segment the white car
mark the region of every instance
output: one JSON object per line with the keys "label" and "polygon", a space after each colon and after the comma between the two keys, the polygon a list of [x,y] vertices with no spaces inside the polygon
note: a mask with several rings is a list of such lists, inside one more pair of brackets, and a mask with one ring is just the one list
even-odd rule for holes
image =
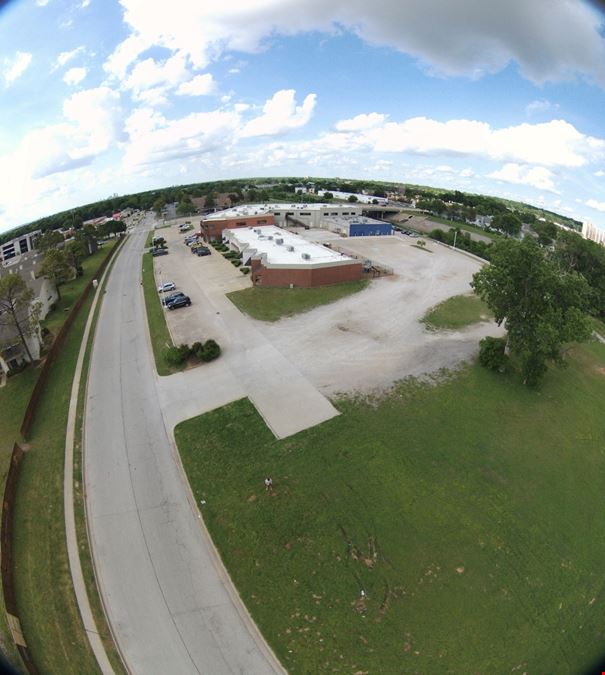
{"label": "white car", "polygon": [[172,282],[165,282],[159,286],[158,287],[158,292],[161,293],[172,291],[176,290],[176,285]]}

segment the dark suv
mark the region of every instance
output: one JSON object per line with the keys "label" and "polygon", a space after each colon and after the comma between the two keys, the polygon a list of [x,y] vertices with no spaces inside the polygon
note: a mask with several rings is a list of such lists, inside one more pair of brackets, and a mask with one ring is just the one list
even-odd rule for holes
{"label": "dark suv", "polygon": [[166,305],[167,309],[171,310],[182,307],[186,307],[191,305],[191,301],[189,297],[185,295],[176,298],[170,302],[167,302]]}
{"label": "dark suv", "polygon": [[177,291],[166,296],[161,299],[162,304],[167,306],[168,304],[177,299],[181,297],[185,297],[185,294],[181,291]]}

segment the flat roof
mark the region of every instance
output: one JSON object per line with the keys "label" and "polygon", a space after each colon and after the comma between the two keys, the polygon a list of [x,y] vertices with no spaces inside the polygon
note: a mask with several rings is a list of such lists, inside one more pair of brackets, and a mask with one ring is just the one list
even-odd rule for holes
{"label": "flat roof", "polygon": [[329,249],[324,246],[306,240],[297,235],[275,226],[258,226],[260,227],[238,228],[224,230],[223,236],[239,246],[243,253],[247,249],[253,249],[257,254],[264,255],[266,264],[277,266],[308,266],[346,264],[354,262],[354,259]]}
{"label": "flat roof", "polygon": [[325,217],[323,220],[325,224],[346,225],[354,223],[371,224],[391,224],[385,221],[380,220],[365,216],[357,215],[339,215],[337,216],[333,216]]}
{"label": "flat roof", "polygon": [[318,203],[265,203],[263,204],[256,204],[240,205],[206,215],[202,220],[218,220],[235,218],[247,216],[270,214],[276,211],[291,211],[295,212],[308,211],[317,211],[329,209],[346,209],[350,210],[355,209],[356,205],[352,204]]}

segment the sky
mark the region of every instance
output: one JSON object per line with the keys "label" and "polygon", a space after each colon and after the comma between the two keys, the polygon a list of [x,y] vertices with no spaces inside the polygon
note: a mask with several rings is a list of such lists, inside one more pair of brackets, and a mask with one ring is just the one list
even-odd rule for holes
{"label": "sky", "polygon": [[0,232],[36,218],[104,198],[172,185],[253,176],[318,176],[397,181],[489,194],[523,201],[605,227],[605,16],[598,4],[580,0],[371,0],[172,0],[168,3],[143,0],[15,0],[0,4]]}

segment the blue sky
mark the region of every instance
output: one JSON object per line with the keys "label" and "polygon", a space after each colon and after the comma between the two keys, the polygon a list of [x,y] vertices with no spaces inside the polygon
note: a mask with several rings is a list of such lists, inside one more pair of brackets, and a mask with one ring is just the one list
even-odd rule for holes
{"label": "blue sky", "polygon": [[145,0],[13,0],[0,13],[0,231],[44,215],[109,196],[170,185],[234,177],[273,175],[308,175],[391,180],[460,189],[518,199],[605,227],[605,18],[593,4],[579,0],[509,0],[505,3],[446,0],[223,0],[219,3],[184,0],[156,3]]}

